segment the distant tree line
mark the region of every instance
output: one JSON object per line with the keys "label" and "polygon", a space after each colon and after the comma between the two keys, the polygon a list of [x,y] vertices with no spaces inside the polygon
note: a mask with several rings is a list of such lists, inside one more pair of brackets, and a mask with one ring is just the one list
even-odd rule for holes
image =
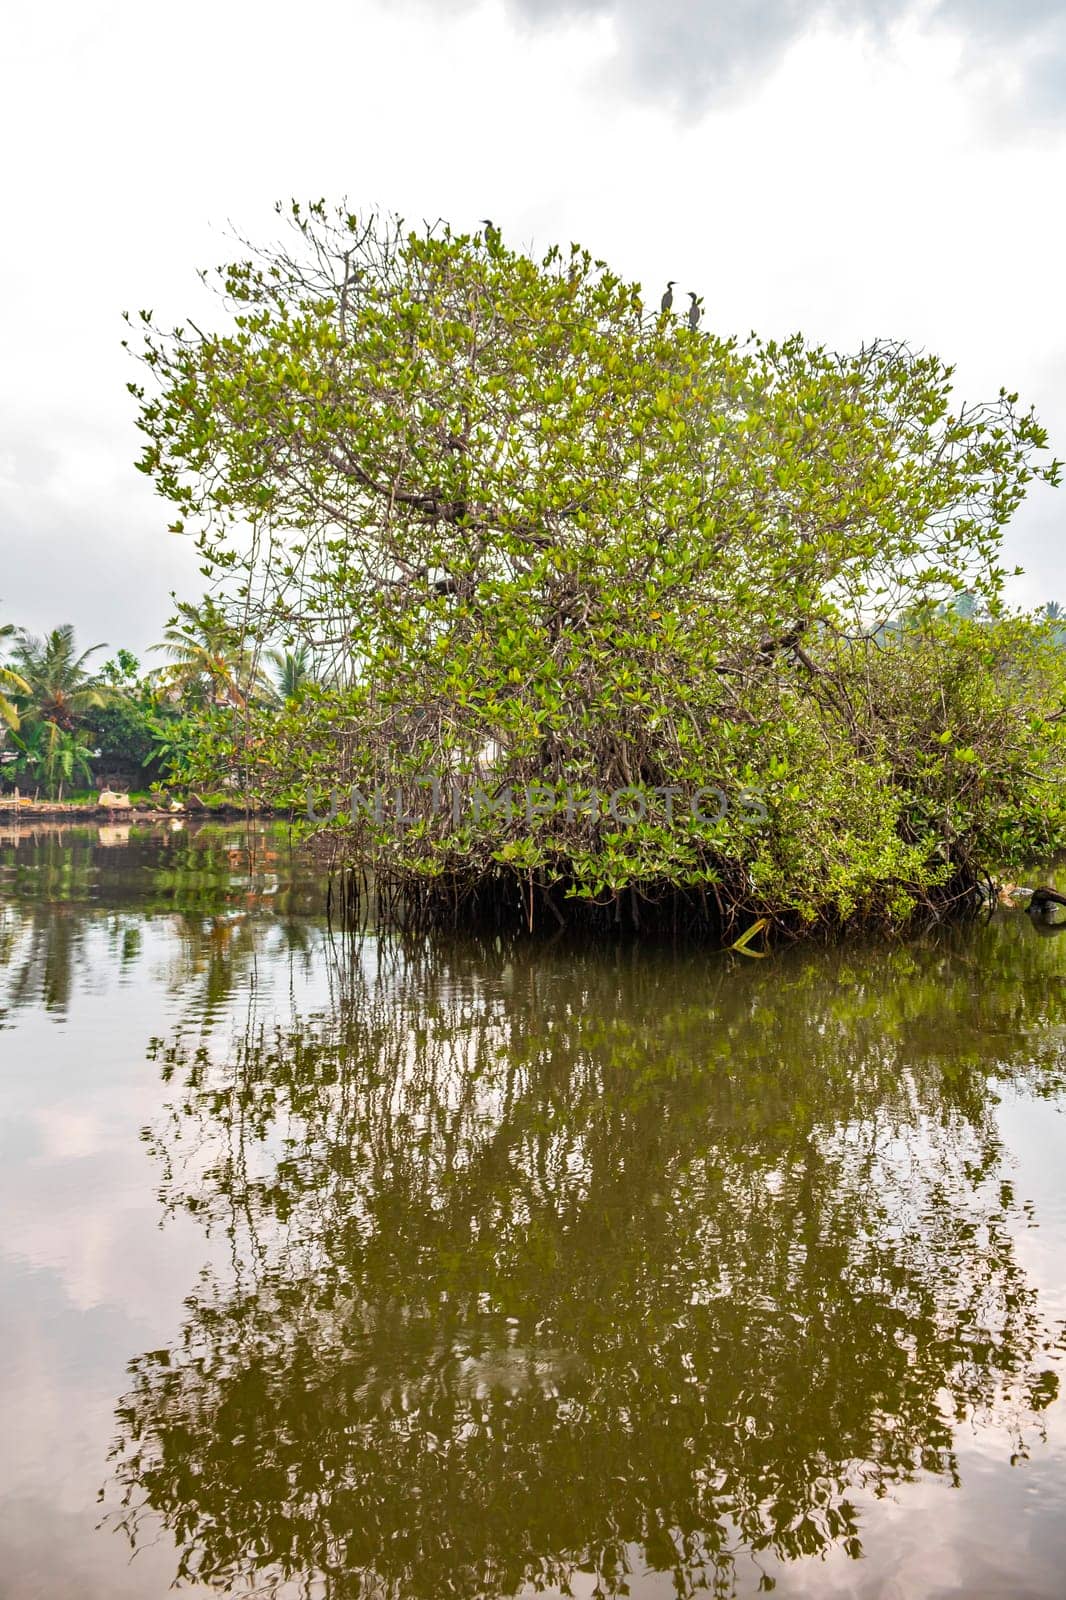
{"label": "distant tree line", "polygon": [[109,783],[140,790],[181,780],[182,755],[196,743],[211,720],[237,708],[278,709],[296,702],[315,679],[309,651],[268,651],[261,661],[254,661],[234,637],[215,602],[209,598],[198,605],[183,601],[155,650],[167,658],[164,665],[147,669],[124,647],[100,663],[105,644],[79,649],[72,624],[60,625],[41,638],[9,622],[0,627],[0,783],[55,798]]}

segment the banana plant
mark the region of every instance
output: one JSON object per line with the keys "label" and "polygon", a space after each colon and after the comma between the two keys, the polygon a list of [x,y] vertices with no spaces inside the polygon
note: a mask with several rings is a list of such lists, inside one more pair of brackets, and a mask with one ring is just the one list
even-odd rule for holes
{"label": "banana plant", "polygon": [[48,794],[62,799],[64,787],[69,788],[77,778],[92,783],[91,752],[83,737],[76,732],[59,727],[56,723],[44,720],[35,722],[12,734],[12,745],[16,753],[15,771],[39,779]]}

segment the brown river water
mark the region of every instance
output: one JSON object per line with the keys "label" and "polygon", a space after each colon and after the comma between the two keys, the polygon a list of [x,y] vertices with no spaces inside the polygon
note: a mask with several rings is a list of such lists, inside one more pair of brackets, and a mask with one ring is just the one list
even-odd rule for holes
{"label": "brown river water", "polygon": [[279,829],[27,827],[0,833],[0,1592],[5,1600],[153,1600],[170,1592],[378,1600],[724,1595],[1060,1600],[1066,1592],[1066,937],[1016,912],[901,942],[781,951],[761,962],[716,953],[337,933],[322,917],[322,886]]}

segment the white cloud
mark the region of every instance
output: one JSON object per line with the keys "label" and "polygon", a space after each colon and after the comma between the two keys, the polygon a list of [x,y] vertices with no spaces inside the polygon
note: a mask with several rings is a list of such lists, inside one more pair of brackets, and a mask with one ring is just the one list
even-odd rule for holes
{"label": "white cloud", "polygon": [[[880,47],[898,30],[917,23],[926,34],[949,33],[960,42],[964,71],[987,81],[989,62],[995,62],[995,83],[1004,109],[1021,121],[1066,115],[1066,20],[1059,0],[749,0],[743,5],[707,5],[688,0],[660,0],[652,7],[643,0],[505,0],[509,14],[548,29],[570,19],[607,18],[615,36],[609,69],[619,86],[644,93],[689,114],[697,114],[729,95],[743,94],[811,30],[830,26],[864,44]],[[458,0],[413,0],[438,14],[456,15]]]}

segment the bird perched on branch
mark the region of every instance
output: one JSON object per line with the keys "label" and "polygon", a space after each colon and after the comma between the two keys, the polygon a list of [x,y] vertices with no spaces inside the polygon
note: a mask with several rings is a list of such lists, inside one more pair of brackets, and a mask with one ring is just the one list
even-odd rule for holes
{"label": "bird perched on branch", "polygon": [[807,628],[807,619],[800,618],[793,626],[776,638],[764,637],[758,647],[758,656],[768,660],[779,652],[787,652],[796,649],[802,636]]}
{"label": "bird perched on branch", "polygon": [[702,303],[699,296],[694,291],[689,291],[690,303],[687,314],[689,328],[695,332],[702,315]]}
{"label": "bird perched on branch", "polygon": [[490,218],[480,219],[483,228],[486,243],[490,250],[494,250],[499,247],[501,240],[500,228]]}
{"label": "bird perched on branch", "polygon": [[665,291],[661,300],[661,312],[665,314],[669,313],[673,304],[673,288],[676,280],[669,280]]}
{"label": "bird perched on branch", "polygon": [[343,259],[343,274],[340,289],[341,310],[344,311],[352,294],[358,291],[362,283],[363,273],[358,267],[351,266],[349,253],[345,252]]}

